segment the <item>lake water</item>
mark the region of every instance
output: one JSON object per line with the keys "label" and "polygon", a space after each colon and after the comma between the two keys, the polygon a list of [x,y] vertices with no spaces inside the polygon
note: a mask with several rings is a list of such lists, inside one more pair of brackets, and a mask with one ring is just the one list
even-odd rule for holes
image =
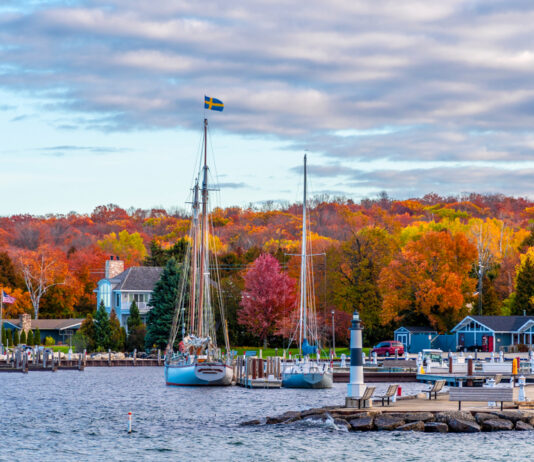
{"label": "lake water", "polygon": [[[177,461],[382,461],[519,461],[534,457],[534,433],[522,432],[448,435],[392,432],[350,433],[307,423],[284,425],[241,427],[238,423],[250,419],[318,406],[343,404],[346,390],[346,384],[337,384],[330,390],[250,390],[237,387],[205,388],[177,388],[164,385],[162,368],[145,367],[141,368],[88,368],[84,371],[36,372],[26,374],[0,374],[0,461],[7,461]],[[133,412],[133,434],[127,434],[127,413]],[[418,384],[402,384],[403,390],[414,392],[422,386]],[[377,393],[387,386],[379,383]]]}

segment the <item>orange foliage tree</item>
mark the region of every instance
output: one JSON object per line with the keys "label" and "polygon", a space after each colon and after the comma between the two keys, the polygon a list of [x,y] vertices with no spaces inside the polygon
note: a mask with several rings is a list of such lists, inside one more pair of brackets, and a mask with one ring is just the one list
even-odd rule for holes
{"label": "orange foliage tree", "polygon": [[380,276],[379,285],[382,289],[383,301],[382,322],[385,324],[392,321],[404,323],[408,325],[429,325],[443,332],[454,326],[467,312],[466,302],[471,299],[477,281],[469,276],[477,256],[476,247],[461,233],[453,235],[449,231],[436,232],[432,231],[425,234],[418,240],[408,243],[397,258],[393,259],[387,267],[383,269]]}

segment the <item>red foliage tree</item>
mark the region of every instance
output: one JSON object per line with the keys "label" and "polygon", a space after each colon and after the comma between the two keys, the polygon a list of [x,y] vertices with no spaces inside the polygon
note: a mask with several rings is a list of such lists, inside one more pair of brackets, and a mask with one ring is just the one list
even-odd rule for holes
{"label": "red foliage tree", "polygon": [[296,300],[295,287],[295,281],[285,274],[281,272],[279,262],[269,254],[263,254],[258,257],[244,276],[245,286],[240,304],[241,308],[238,313],[238,322],[246,327],[248,331],[257,336],[266,344],[268,337],[276,334],[277,323],[285,317],[290,310],[294,309]]}

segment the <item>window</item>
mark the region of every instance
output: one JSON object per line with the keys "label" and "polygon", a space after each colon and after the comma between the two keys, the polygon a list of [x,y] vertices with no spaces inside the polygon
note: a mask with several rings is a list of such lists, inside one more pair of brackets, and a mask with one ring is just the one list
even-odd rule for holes
{"label": "window", "polygon": [[111,287],[109,283],[106,282],[100,285],[100,301],[104,302],[105,307],[109,308],[111,305]]}
{"label": "window", "polygon": [[117,293],[116,296],[116,301],[115,305],[116,307],[120,307],[121,303],[121,298],[120,293]]}
{"label": "window", "polygon": [[149,294],[143,293],[139,294],[133,294],[134,300],[138,303],[144,303],[148,302],[149,298],[148,299]]}

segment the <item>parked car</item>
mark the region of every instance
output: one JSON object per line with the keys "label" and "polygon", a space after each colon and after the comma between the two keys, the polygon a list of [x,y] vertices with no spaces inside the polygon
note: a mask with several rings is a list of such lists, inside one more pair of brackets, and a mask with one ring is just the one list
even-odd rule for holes
{"label": "parked car", "polygon": [[379,356],[385,356],[387,357],[395,355],[395,351],[397,351],[398,355],[404,355],[404,346],[401,342],[395,341],[385,341],[379,343],[372,349],[371,353],[375,353]]}

